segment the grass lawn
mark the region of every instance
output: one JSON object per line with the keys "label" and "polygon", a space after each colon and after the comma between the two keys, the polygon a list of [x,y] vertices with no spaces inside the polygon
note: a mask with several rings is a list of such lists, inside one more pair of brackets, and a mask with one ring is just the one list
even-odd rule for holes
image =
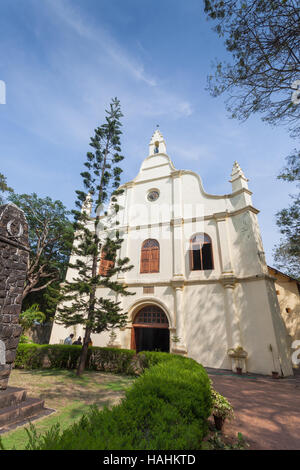
{"label": "grass lawn", "polygon": [[[44,432],[53,425],[59,422],[62,430],[78,419],[88,410],[90,405],[95,404],[100,408],[104,406],[111,406],[119,402],[124,395],[125,390],[133,383],[134,378],[128,376],[97,372],[87,371],[80,377],[75,376],[75,371],[65,370],[18,370],[14,369],[11,374],[10,378],[9,385],[26,389],[28,397],[45,399],[45,408],[50,408],[55,410],[55,412],[45,417],[33,421],[38,433]],[[23,426],[11,431],[1,434],[0,436],[5,449],[24,449],[28,440],[25,428],[29,426],[23,425]]]}

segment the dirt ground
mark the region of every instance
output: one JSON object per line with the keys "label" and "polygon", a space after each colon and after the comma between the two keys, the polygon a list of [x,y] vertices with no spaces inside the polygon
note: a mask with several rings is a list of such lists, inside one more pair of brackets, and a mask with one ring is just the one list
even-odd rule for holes
{"label": "dirt ground", "polygon": [[256,375],[248,375],[238,376],[227,371],[208,370],[209,375],[213,382],[215,389],[229,400],[234,407],[235,419],[225,424],[223,433],[235,437],[239,431],[250,445],[249,450],[293,450],[300,449],[300,371],[296,371],[294,378],[277,379]]}

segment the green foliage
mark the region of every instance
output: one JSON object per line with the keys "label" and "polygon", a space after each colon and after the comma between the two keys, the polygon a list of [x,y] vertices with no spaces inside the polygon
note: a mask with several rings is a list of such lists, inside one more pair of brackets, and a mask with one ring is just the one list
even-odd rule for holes
{"label": "green foliage", "polygon": [[160,363],[167,362],[174,359],[174,357],[179,361],[184,361],[185,359],[183,356],[175,355],[163,352],[145,351],[141,351],[138,355],[139,360],[139,364],[142,371]]}
{"label": "green foliage", "polygon": [[170,359],[163,362],[161,355],[158,363],[147,370],[133,385],[120,405],[100,411],[95,407],[77,423],[60,433],[59,425],[50,429],[46,434],[38,436],[33,429],[28,432],[29,436],[28,449],[75,450],[113,450],[117,449],[136,450],[144,449],[149,450],[155,449],[164,450],[173,449],[180,450],[199,449],[202,441],[207,433],[207,419],[211,412],[211,395],[209,379],[206,372],[202,366],[191,359],[170,355]]}
{"label": "green foliage", "polygon": [[233,408],[226,398],[224,397],[216,391],[211,387],[212,398],[213,402],[212,414],[215,416],[225,419],[229,419],[234,418],[234,415]]}
{"label": "green foliage", "polygon": [[[15,367],[25,369],[37,369],[45,367],[53,369],[75,369],[77,366],[82,347],[75,345],[40,345],[32,343],[29,344],[19,343],[16,356]],[[133,374],[131,363],[135,352],[131,350],[108,348],[91,347],[88,349],[87,368],[91,370],[106,371],[117,373]]]}
{"label": "green foliage", "polygon": [[[116,275],[129,270],[133,267],[128,265],[129,259],[119,257],[122,240],[117,225],[116,215],[119,211],[118,196],[124,192],[119,187],[122,170],[117,164],[125,158],[121,154],[121,124],[120,120],[122,116],[119,99],[115,98],[106,112],[105,124],[97,127],[89,143],[93,150],[87,153],[87,159],[85,163],[85,170],[81,174],[83,181],[84,190],[77,190],[76,210],[72,211],[75,217],[75,242],[72,250],[73,258],[69,266],[73,271],[72,280],[64,282],[63,293],[63,301],[59,306],[55,321],[66,326],[83,325],[85,331],[81,358],[77,373],[82,374],[86,359],[87,349],[91,333],[97,333],[114,328],[126,327],[127,315],[120,306],[120,301],[116,301],[115,297],[110,298],[96,294],[97,288],[106,288],[115,293],[123,296],[132,295],[123,284],[116,281]],[[114,231],[110,219],[104,216],[106,212],[103,205],[108,202],[111,214],[116,226]],[[106,268],[99,272],[99,265],[101,258],[106,264]],[[91,218],[92,212],[95,217]]]}
{"label": "green foliage", "polygon": [[[29,308],[33,303],[37,303],[40,307],[41,311],[45,313],[47,321],[53,321],[58,303],[62,300],[61,287],[61,281],[54,281],[44,289],[36,292],[30,292],[23,300],[22,304],[22,308],[25,309]],[[63,272],[62,274],[63,278],[64,276]]]}
{"label": "green foliage", "polygon": [[32,343],[32,342],[29,337],[23,334],[20,337],[19,341],[19,345],[21,343],[25,344]]}
{"label": "green foliage", "polygon": [[222,433],[220,432],[215,432],[211,437],[204,442],[201,447],[202,450],[246,450],[249,446],[244,437],[240,431],[237,435],[237,439],[233,442],[226,442]]}
{"label": "green foliage", "polygon": [[42,323],[46,320],[46,316],[43,312],[39,310],[39,305],[37,304],[33,304],[33,305],[24,311],[20,314],[19,321],[24,330],[28,329],[32,327],[35,321]]}
{"label": "green foliage", "polygon": [[[73,240],[73,228],[69,218],[69,213],[61,201],[54,201],[49,197],[43,198],[39,198],[36,193],[30,195],[24,194],[11,194],[8,199],[24,211],[28,224],[29,230],[30,254],[30,259],[24,291],[23,298],[26,298],[29,293],[36,293],[47,288],[47,287],[55,282],[61,282],[64,278]],[[31,298],[31,303],[36,303],[36,299]]]}
{"label": "green foliage", "polygon": [[292,204],[287,208],[283,209],[276,214],[277,220],[277,224],[283,237],[280,244],[275,249],[274,258],[278,268],[287,274],[300,280],[300,196],[299,192],[300,184],[300,153],[295,149],[293,153],[287,157],[287,165],[282,171],[278,178],[289,182],[295,182],[298,189],[298,193],[290,196],[292,200]]}
{"label": "green foliage", "polygon": [[292,103],[292,91],[291,84],[300,77],[300,64],[299,55],[300,43],[299,26],[300,10],[299,3],[292,0],[281,1],[277,0],[228,0],[224,1],[214,0],[205,0],[204,9],[210,19],[215,22],[215,31],[224,40],[225,46],[231,57],[231,62],[217,62],[214,76],[209,76],[209,90],[214,97],[224,93],[228,96],[227,107],[232,117],[244,120],[254,113],[261,113],[264,120],[272,124],[289,124],[293,135],[299,135],[300,131],[299,121],[300,113],[300,106]]}
{"label": "green foliage", "polygon": [[[6,178],[1,172],[0,174],[0,193],[2,193],[6,192],[13,193],[13,189],[8,186],[7,183]],[[0,205],[5,203],[3,196],[0,194]]]}

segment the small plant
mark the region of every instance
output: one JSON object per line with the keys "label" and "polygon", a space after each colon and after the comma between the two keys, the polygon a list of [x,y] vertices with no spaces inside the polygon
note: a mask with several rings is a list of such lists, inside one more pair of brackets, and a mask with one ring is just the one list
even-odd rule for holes
{"label": "small plant", "polygon": [[28,344],[28,343],[32,343],[32,342],[29,337],[23,334],[20,337],[19,343]]}
{"label": "small plant", "polygon": [[172,342],[176,344],[180,342],[180,338],[176,335],[175,334],[172,338]]}
{"label": "small plant", "polygon": [[234,418],[234,413],[232,405],[230,404],[228,400],[212,388],[213,407],[212,414],[215,416],[225,419],[230,419]]}
{"label": "small plant", "polygon": [[44,322],[46,318],[45,314],[41,311],[39,310],[39,306],[36,302],[23,312],[21,313],[20,318],[20,323],[24,330],[31,328],[34,324],[35,322],[42,323]]}
{"label": "small plant", "polygon": [[208,440],[203,442],[201,446],[202,450],[246,450],[249,445],[245,440],[241,432],[237,433],[237,439],[233,442],[227,442],[226,436],[224,436],[219,432],[215,432]]}
{"label": "small plant", "polygon": [[216,429],[221,432],[223,426],[226,419],[230,419],[234,418],[234,414],[232,406],[227,399],[220,394],[211,386],[212,402],[213,407],[212,408],[212,413],[214,418]]}
{"label": "small plant", "polygon": [[109,343],[110,345],[114,344],[115,341],[117,337],[117,335],[113,329],[112,329],[109,335]]}
{"label": "small plant", "polygon": [[116,339],[117,335],[114,330],[112,330],[109,336],[111,340],[115,341],[114,340]]}

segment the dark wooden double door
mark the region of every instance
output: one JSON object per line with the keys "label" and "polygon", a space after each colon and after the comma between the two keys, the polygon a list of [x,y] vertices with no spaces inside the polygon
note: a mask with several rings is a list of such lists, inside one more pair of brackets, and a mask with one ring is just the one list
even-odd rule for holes
{"label": "dark wooden double door", "polygon": [[157,306],[150,305],[141,309],[136,316],[133,324],[132,331],[131,347],[137,351],[135,352],[146,351],[154,351],[169,352],[170,337],[168,320],[164,312]]}

